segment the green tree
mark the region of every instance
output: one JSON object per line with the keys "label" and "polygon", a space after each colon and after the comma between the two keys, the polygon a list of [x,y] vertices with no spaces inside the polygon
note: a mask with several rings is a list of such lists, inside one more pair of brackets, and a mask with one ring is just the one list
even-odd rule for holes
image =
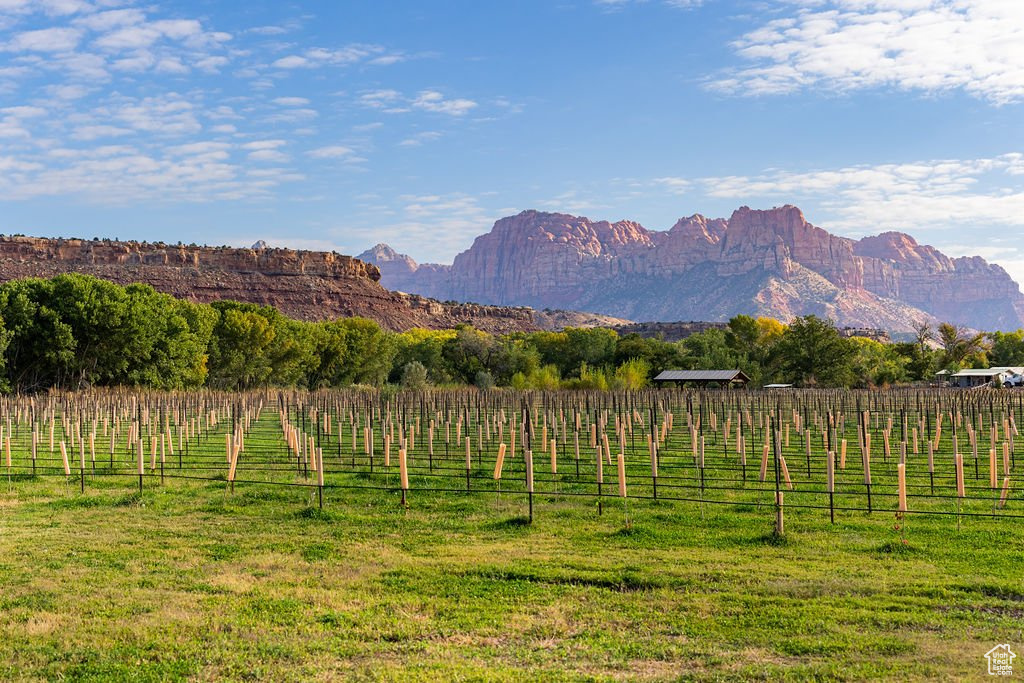
{"label": "green tree", "polygon": [[634,332],[620,338],[617,342],[615,356],[615,365],[619,366],[633,359],[641,359],[649,365],[651,376],[667,369],[678,369],[683,366],[685,355],[680,347],[675,344],[669,343],[659,338],[644,338]]}
{"label": "green tree", "polygon": [[968,365],[973,365],[979,361],[984,362],[981,358],[986,350],[984,333],[972,333],[963,328],[944,322],[938,326],[938,340],[943,350],[942,366],[951,369],[956,369]]}
{"label": "green tree", "polygon": [[860,388],[881,387],[908,381],[909,377],[906,358],[892,345],[861,337],[854,337],[850,341],[855,350],[852,361],[853,385]]}
{"label": "green tree", "polygon": [[401,385],[404,389],[413,390],[421,390],[427,387],[427,370],[425,366],[418,361],[411,361],[406,363],[402,372]]}
{"label": "green tree", "polygon": [[244,389],[268,384],[274,370],[271,364],[272,348],[277,333],[269,315],[253,305],[230,302],[214,302],[213,307],[220,312],[214,328],[209,348],[210,366],[209,370],[211,386],[222,389]]}
{"label": "green tree", "polygon": [[53,281],[33,278],[6,282],[0,288],[0,316],[5,322],[8,335],[5,357],[8,385],[17,391],[33,391],[57,385],[66,376],[73,363],[77,344],[71,328],[50,305],[53,298]]}
{"label": "green tree", "polygon": [[728,344],[725,330],[712,328],[701,332],[693,334],[679,342],[679,346],[683,350],[686,369],[742,369],[746,359]]}
{"label": "green tree", "polygon": [[989,359],[994,366],[1019,366],[1024,365],[1024,330],[1019,329],[1013,332],[994,332],[989,335],[991,342],[991,347],[988,354]]}
{"label": "green tree", "polygon": [[379,386],[386,382],[392,367],[396,351],[396,345],[393,334],[384,330],[374,321],[359,316],[340,320],[336,323],[346,330],[347,342],[346,358],[343,370],[340,376],[340,385],[359,384]]}
{"label": "green tree", "polygon": [[461,325],[456,328],[454,336],[443,343],[442,356],[450,368],[452,375],[464,384],[470,384],[478,372],[489,369],[501,350],[499,342],[490,334],[476,329],[468,325]]}
{"label": "green tree", "polygon": [[400,381],[402,368],[411,361],[419,362],[427,369],[429,381],[438,385],[452,382],[452,373],[443,355],[445,342],[455,337],[455,330],[429,330],[417,328],[395,335],[394,340],[396,349],[391,380]]}
{"label": "green tree", "polygon": [[809,315],[793,320],[774,347],[783,377],[788,381],[803,386],[849,386],[854,379],[852,363],[856,350],[850,340],[843,338],[830,320],[824,320],[814,315]]}
{"label": "green tree", "polygon": [[651,369],[649,364],[646,360],[639,358],[627,360],[615,369],[612,385],[615,389],[624,390],[638,390],[644,388],[647,384]]}
{"label": "green tree", "polygon": [[940,353],[918,343],[916,340],[913,342],[897,343],[891,346],[894,352],[902,356],[908,379],[916,381],[931,380],[933,377],[940,359]]}

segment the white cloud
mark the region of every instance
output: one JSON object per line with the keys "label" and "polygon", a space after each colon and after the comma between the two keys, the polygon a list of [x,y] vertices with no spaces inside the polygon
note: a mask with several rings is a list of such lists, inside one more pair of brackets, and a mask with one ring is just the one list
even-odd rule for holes
{"label": "white cloud", "polygon": [[403,245],[415,245],[414,251],[424,260],[447,260],[457,253],[502,215],[502,211],[482,206],[478,197],[462,193],[406,195],[399,197],[400,204],[395,221],[388,222],[381,219],[385,212],[378,212],[374,224],[365,226],[354,224],[346,225],[342,231],[352,243],[351,252],[356,253],[377,242],[386,241],[402,251],[407,250]]}
{"label": "white cloud", "polygon": [[0,139],[21,138],[31,138],[31,133],[15,119],[7,118],[0,121]]}
{"label": "white cloud", "polygon": [[210,56],[201,58],[195,62],[196,68],[208,73],[218,73],[220,69],[227,65],[229,61],[227,57],[219,56]]}
{"label": "white cloud", "polygon": [[[1009,237],[1010,242],[1002,247],[1014,250],[1015,259],[998,258],[1016,277],[1024,282],[1024,268],[1012,270],[1014,262],[1024,264],[1024,219],[1024,188],[1019,180],[1024,173],[1024,154],[1015,152],[987,158],[933,160],[888,164],[855,166],[809,171],[770,170],[756,176],[727,176],[693,179],[694,190],[708,197],[728,200],[728,204],[775,205],[794,202],[810,212],[811,219],[829,230],[856,237],[891,230],[907,232],[955,255],[977,254]],[[975,242],[973,249],[960,249],[966,240]]]}
{"label": "white cloud", "polygon": [[288,155],[280,151],[273,149],[263,149],[251,152],[248,156],[248,160],[259,162],[286,163],[291,159]]}
{"label": "white cloud", "polygon": [[155,68],[156,71],[164,73],[181,74],[189,72],[189,68],[177,58],[173,57],[165,57],[158,62]]}
{"label": "white cloud", "polygon": [[248,33],[267,36],[274,35],[281,35],[289,32],[289,29],[281,26],[271,25],[267,26],[261,26],[248,29]]}
{"label": "white cloud", "polygon": [[[264,120],[270,123],[296,123],[313,120],[319,117],[319,113],[316,109],[297,107],[282,108],[279,112],[266,117]],[[299,128],[293,132],[299,133]]]}
{"label": "white cloud", "polygon": [[435,131],[425,131],[416,134],[401,141],[398,144],[403,147],[417,147],[429,142],[442,138],[442,133]]}
{"label": "white cloud", "polygon": [[279,97],[272,100],[274,104],[289,107],[302,107],[310,104],[310,100],[302,97]]}
{"label": "white cloud", "polygon": [[45,162],[18,158],[0,158],[0,199],[12,200],[51,196],[78,196],[93,202],[118,205],[137,205],[141,201],[164,202],[191,202],[230,201],[264,197],[283,183],[302,178],[285,172],[251,177],[244,166],[231,160],[232,146],[222,143],[206,142],[172,146],[153,151],[122,145],[81,149],[61,148],[48,151]]}
{"label": "white cloud", "polygon": [[89,89],[80,85],[66,84],[50,85],[46,89],[48,94],[53,97],[60,100],[75,100],[80,99],[89,94]]}
{"label": "white cloud", "polygon": [[9,42],[5,46],[6,50],[14,52],[32,51],[37,52],[65,52],[75,49],[81,40],[83,35],[80,30],[72,28],[48,28],[19,33]]}
{"label": "white cloud", "polygon": [[824,89],[839,92],[880,87],[931,93],[960,89],[998,105],[1024,99],[1024,11],[1019,0],[787,0],[792,15],[769,21],[732,44],[738,55],[753,64],[733,70],[710,81],[708,87],[727,94],[752,95],[781,94],[807,90]]}
{"label": "white cloud", "polygon": [[477,102],[467,99],[446,99],[442,93],[430,90],[420,92],[412,102],[413,107],[436,113],[442,113],[457,116],[462,116],[477,106]]}
{"label": "white cloud", "polygon": [[71,135],[71,139],[82,141],[89,141],[107,137],[118,137],[132,134],[134,132],[132,129],[115,126],[105,125],[89,125],[76,128]]}
{"label": "white cloud", "polygon": [[402,95],[398,91],[391,89],[383,89],[368,92],[360,95],[359,102],[365,106],[376,108],[382,108],[390,105],[402,99]]}
{"label": "white cloud", "polygon": [[272,139],[270,140],[265,140],[255,141],[243,144],[240,148],[247,150],[271,150],[279,148],[287,144],[286,140],[276,139]]}
{"label": "white cloud", "polygon": [[48,111],[43,108],[35,106],[14,106],[0,109],[0,113],[17,118],[35,118],[47,115]]}
{"label": "white cloud", "polygon": [[408,97],[395,89],[382,89],[363,93],[358,98],[358,102],[364,106],[382,110],[388,113],[405,113],[415,109],[436,113],[442,113],[454,116],[462,116],[478,106],[477,102],[465,98],[447,99],[441,92],[434,90],[428,90],[420,91],[415,97]]}
{"label": "white cloud", "polygon": [[[332,110],[325,109],[305,75],[298,76],[293,69],[387,66],[407,59],[401,51],[368,43],[320,47],[303,44],[298,33],[288,45],[271,37],[303,26],[301,21],[237,32],[236,37],[216,29],[208,19],[185,15],[161,2],[145,4],[136,0],[0,0],[0,53],[8,58],[0,67],[0,88],[5,106],[0,109],[0,201],[52,196],[111,203],[143,203],[150,200],[210,201],[270,196],[279,186],[305,177],[290,162],[333,161],[336,168],[360,170],[361,149],[373,149],[372,131],[381,123],[359,126],[338,111],[339,100],[360,92],[359,81],[330,85]],[[478,105],[471,99],[448,97],[436,89],[400,92],[379,85],[377,90],[357,96],[359,104],[386,112],[417,112],[460,117]],[[407,146],[435,139],[440,132],[403,132],[396,122],[394,133]],[[241,81],[241,88],[227,88],[216,73]],[[330,144],[355,134],[352,144]]]}
{"label": "white cloud", "polygon": [[104,11],[78,18],[74,21],[75,25],[84,27],[97,32],[107,32],[119,27],[135,25],[143,23],[146,17],[145,13],[141,10],[133,8]]}
{"label": "white cloud", "polygon": [[306,155],[316,159],[334,159],[350,157],[354,154],[354,150],[350,147],[339,145],[333,145],[317,148],[309,151]]}
{"label": "white cloud", "polygon": [[300,68],[308,65],[309,61],[303,57],[293,55],[279,59],[273,62],[272,66],[285,69]]}
{"label": "white cloud", "polygon": [[272,66],[279,69],[314,68],[325,66],[345,66],[363,62],[375,65],[381,65],[392,64],[402,59],[400,55],[388,55],[382,46],[365,44],[353,44],[342,48],[332,49],[317,47],[307,49],[300,54],[291,54],[273,61]]}
{"label": "white cloud", "polygon": [[163,96],[138,99],[124,99],[109,110],[111,116],[138,131],[166,135],[196,134],[203,128],[197,118],[195,105],[173,92]]}
{"label": "white cloud", "polygon": [[676,177],[663,177],[654,179],[655,184],[660,186],[670,193],[676,195],[683,195],[688,193],[693,186],[693,182],[689,179]]}

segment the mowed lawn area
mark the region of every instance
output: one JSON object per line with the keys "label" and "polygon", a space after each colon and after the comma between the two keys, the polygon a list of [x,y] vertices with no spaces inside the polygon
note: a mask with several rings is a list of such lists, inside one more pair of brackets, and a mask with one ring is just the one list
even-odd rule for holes
{"label": "mowed lawn area", "polygon": [[955,517],[909,516],[904,547],[892,513],[845,512],[830,525],[827,510],[786,510],[786,539],[773,538],[771,507],[630,500],[628,515],[621,500],[607,499],[602,517],[592,499],[545,494],[535,497],[535,522],[527,525],[525,497],[514,495],[409,492],[410,509],[401,508],[399,493],[352,489],[328,491],[323,513],[308,489],[239,483],[230,495],[224,482],[169,480],[162,488],[149,478],[141,496],[131,476],[89,478],[84,496],[76,480],[52,477],[3,480],[0,498],[0,677],[6,680],[575,680],[986,679],[985,652],[998,643],[1021,645],[1024,610],[1023,525],[1009,518],[965,517],[958,533]]}

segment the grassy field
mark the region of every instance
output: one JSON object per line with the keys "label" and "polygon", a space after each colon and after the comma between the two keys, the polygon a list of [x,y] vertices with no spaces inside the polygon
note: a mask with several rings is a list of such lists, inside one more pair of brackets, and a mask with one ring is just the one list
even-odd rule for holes
{"label": "grassy field", "polygon": [[[786,536],[773,535],[772,482],[756,484],[756,463],[744,482],[732,456],[709,456],[707,491],[699,493],[689,452],[664,453],[662,498],[616,499],[615,467],[607,468],[603,514],[598,514],[591,472],[577,476],[567,462],[554,477],[538,455],[534,523],[528,524],[521,458],[508,458],[504,493],[496,494],[489,463],[474,468],[471,494],[452,489],[466,485],[458,454],[428,477],[422,443],[417,446],[408,509],[401,507],[397,471],[368,473],[363,465],[346,467],[348,445],[325,440],[329,472],[323,510],[307,480],[289,459],[276,411],[267,410],[252,424],[233,494],[225,480],[224,423],[191,447],[180,471],[168,457],[166,482],[147,466],[143,493],[132,473],[134,454],[118,449],[114,468],[88,463],[81,493],[77,452],[71,448],[72,476],[66,477],[46,446],[40,446],[39,477],[30,473],[25,431],[16,432],[12,474],[0,468],[0,676],[5,680],[844,680],[958,680],[987,678],[984,653],[1000,642],[1018,650],[1024,642],[1024,573],[1017,493],[1006,510],[995,510],[982,467],[979,480],[971,474],[965,517],[913,513],[903,522],[895,517],[895,463],[876,461],[875,512],[840,510],[830,524],[820,456],[805,466],[799,439],[786,451],[797,490],[786,493]],[[949,457],[938,468],[936,499],[918,455],[912,464],[911,511],[955,511]],[[845,495],[836,505],[863,506],[859,472],[853,464],[837,478]],[[631,492],[644,493],[643,444],[629,466]],[[707,501],[664,500],[670,495]]]}
{"label": "grassy field", "polygon": [[411,509],[401,509],[398,495],[374,490],[330,492],[322,513],[306,489],[239,484],[229,496],[223,482],[173,481],[138,493],[130,477],[91,478],[84,496],[73,481],[24,477],[4,484],[0,505],[0,614],[3,650],[0,678],[18,680],[365,680],[842,679],[895,678],[915,680],[983,678],[984,652],[997,643],[1020,644],[1024,619],[1020,525],[1007,520],[966,517],[958,533],[951,517],[909,517],[902,544],[890,513],[846,513],[832,526],[820,510],[787,511],[788,534],[782,542],[771,535],[771,510],[749,506],[630,501],[628,524],[622,501],[610,501],[601,517],[590,501],[550,495],[537,496],[535,522],[527,525],[523,496],[410,493]]}

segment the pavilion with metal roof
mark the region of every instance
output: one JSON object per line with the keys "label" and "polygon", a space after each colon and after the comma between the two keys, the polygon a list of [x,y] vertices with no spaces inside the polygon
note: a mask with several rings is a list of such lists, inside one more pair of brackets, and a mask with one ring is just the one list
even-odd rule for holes
{"label": "pavilion with metal roof", "polygon": [[730,370],[664,370],[652,380],[657,383],[665,383],[674,382],[682,384],[687,383],[692,383],[704,385],[715,384],[722,386],[744,386],[750,382],[750,378],[739,369]]}

